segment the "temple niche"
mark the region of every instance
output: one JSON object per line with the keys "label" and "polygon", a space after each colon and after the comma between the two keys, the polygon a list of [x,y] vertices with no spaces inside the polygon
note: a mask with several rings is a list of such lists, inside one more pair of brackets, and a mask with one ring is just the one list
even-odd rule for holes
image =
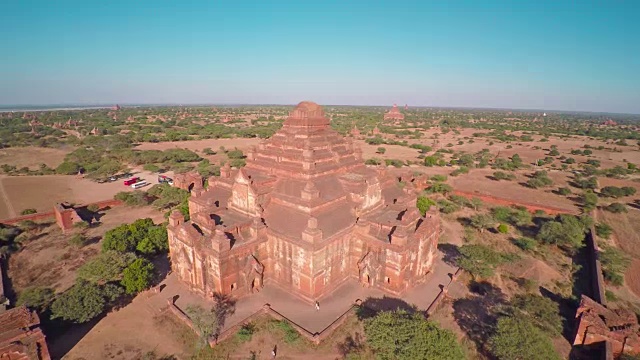
{"label": "temple niche", "polygon": [[400,183],[398,177],[387,173],[385,168],[365,166],[359,148],[331,128],[322,108],[313,102],[300,102],[290,114],[279,131],[248,153],[246,166],[240,169],[222,168],[220,177],[209,177],[207,188],[201,187],[199,182],[185,179],[180,185],[192,189],[189,201],[190,222],[178,212],[171,213],[168,229],[170,250],[173,271],[193,290],[207,296],[219,293],[241,296],[248,295],[272,284],[289,291],[307,301],[315,301],[349,280],[397,295],[424,280],[433,267],[440,228],[440,220],[437,211],[431,211],[423,218],[416,207],[416,196],[411,183]]}

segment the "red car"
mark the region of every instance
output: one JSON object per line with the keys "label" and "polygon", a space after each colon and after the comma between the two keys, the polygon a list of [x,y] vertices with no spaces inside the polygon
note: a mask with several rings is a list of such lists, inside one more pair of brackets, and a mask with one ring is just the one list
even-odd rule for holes
{"label": "red car", "polygon": [[138,182],[141,179],[138,177],[133,177],[135,178],[131,178],[124,181],[124,185],[127,186],[129,186],[133,184]]}

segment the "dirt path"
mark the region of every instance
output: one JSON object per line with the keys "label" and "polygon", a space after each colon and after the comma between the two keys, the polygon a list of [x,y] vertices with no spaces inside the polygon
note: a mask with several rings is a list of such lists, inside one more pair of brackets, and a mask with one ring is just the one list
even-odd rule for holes
{"label": "dirt path", "polygon": [[5,204],[5,206],[9,213],[9,216],[12,218],[17,216],[16,212],[7,195],[3,184],[3,180],[4,179],[0,178],[0,196]]}

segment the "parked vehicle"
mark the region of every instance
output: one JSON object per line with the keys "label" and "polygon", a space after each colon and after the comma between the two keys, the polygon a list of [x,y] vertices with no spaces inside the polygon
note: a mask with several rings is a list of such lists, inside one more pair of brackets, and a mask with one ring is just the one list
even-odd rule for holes
{"label": "parked vehicle", "polygon": [[138,189],[145,186],[149,185],[149,183],[145,181],[141,181],[130,185],[133,189]]}
{"label": "parked vehicle", "polygon": [[170,178],[164,175],[159,175],[158,178],[158,182],[161,183],[168,183],[170,185],[174,184],[173,183],[173,179]]}
{"label": "parked vehicle", "polygon": [[127,186],[129,186],[138,182],[141,180],[139,177],[133,177],[135,178],[131,178],[124,181],[124,185]]}

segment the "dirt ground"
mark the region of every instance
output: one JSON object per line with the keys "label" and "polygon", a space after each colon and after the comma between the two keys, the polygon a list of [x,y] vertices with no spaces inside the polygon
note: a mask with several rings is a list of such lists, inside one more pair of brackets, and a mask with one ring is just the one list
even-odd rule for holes
{"label": "dirt ground", "polygon": [[28,167],[35,170],[38,166],[43,163],[52,168],[57,167],[63,160],[65,155],[69,153],[72,150],[34,147],[21,147],[19,148],[8,148],[0,149],[0,164],[15,165],[17,168]]}
{"label": "dirt ground", "polygon": [[631,266],[627,270],[625,274],[625,284],[636,296],[640,297],[640,211],[633,209],[629,209],[629,212],[625,214],[614,214],[607,211],[599,211],[597,215],[598,219],[610,225],[614,229],[612,238],[616,245],[632,258]]}
{"label": "dirt ground", "polygon": [[200,152],[205,148],[211,148],[215,153],[219,151],[220,146],[224,146],[226,149],[231,150],[236,147],[241,150],[247,149],[251,146],[257,145],[264,140],[257,138],[235,138],[231,139],[214,139],[198,140],[182,141],[168,142],[146,143],[142,143],[135,148],[139,150],[159,150],[163,151],[168,149],[177,148],[185,149]]}
{"label": "dirt ground", "polygon": [[549,177],[555,182],[551,187],[542,189],[532,189],[521,185],[529,179],[525,176],[531,172],[529,171],[516,173],[517,178],[513,181],[496,181],[489,178],[495,170],[489,169],[472,169],[469,173],[455,177],[450,177],[448,182],[453,188],[468,191],[470,190],[482,195],[489,195],[518,202],[543,205],[563,209],[572,212],[578,211],[576,205],[566,197],[555,194],[551,192],[561,186],[567,186],[567,174],[564,172],[550,172]]}
{"label": "dirt ground", "polygon": [[[80,178],[76,176],[58,175],[32,176],[0,176],[0,219],[11,218],[19,215],[23,209],[33,208],[40,212],[51,211],[55,203],[64,202],[83,204],[112,199],[119,191],[134,191],[131,187],[123,185],[123,180],[101,184],[85,178]],[[143,171],[133,171],[134,175],[139,176],[151,184],[143,190],[157,183],[157,175]]]}
{"label": "dirt ground", "polygon": [[[152,218],[157,224],[164,221],[164,215],[151,207],[137,207],[118,206],[100,212],[100,226],[90,227],[84,230],[75,228],[71,233],[63,234],[53,219],[39,224],[38,228],[33,230],[28,233],[20,251],[11,256],[8,266],[8,273],[14,291],[18,294],[26,288],[34,286],[44,286],[51,287],[58,291],[63,291],[72,285],[75,280],[75,271],[87,261],[98,254],[100,249],[99,241],[105,232],[124,223],[130,222],[139,218]],[[88,240],[89,244],[81,248],[75,247],[68,242],[73,235],[83,232]]]}

